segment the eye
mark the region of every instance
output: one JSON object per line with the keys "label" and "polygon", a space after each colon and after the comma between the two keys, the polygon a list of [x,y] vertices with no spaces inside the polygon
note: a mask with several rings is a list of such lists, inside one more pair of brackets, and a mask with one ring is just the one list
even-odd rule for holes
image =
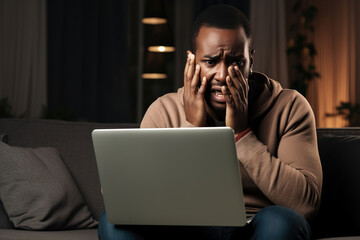
{"label": "eye", "polygon": [[216,61],[212,59],[208,59],[203,61],[208,65],[213,65],[217,62]]}
{"label": "eye", "polygon": [[243,59],[238,59],[234,62],[239,68],[240,66],[240,68],[245,66],[245,60]]}

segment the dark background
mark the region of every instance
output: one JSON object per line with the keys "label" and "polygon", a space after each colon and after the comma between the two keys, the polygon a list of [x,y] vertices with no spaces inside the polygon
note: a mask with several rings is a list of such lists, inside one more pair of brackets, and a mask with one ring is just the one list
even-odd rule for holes
{"label": "dark background", "polygon": [[[138,91],[137,81],[139,45],[138,31],[139,21],[139,1],[123,0],[62,0],[54,1],[47,1],[47,31],[48,37],[47,41],[48,61],[48,102],[45,117],[69,120],[100,122],[137,122]],[[199,1],[163,0],[166,17],[168,18],[168,32],[172,37],[178,29],[174,20],[177,13],[176,1],[180,1],[192,6],[189,10],[189,17],[193,20],[196,15],[210,5],[221,3],[226,3],[236,6],[249,16],[249,0],[244,1],[206,0]],[[144,97],[143,110],[142,114],[153,100],[165,93],[171,91],[176,91],[177,87],[174,66],[174,53],[167,53],[165,59],[166,65],[165,70],[168,74],[168,78],[164,81],[151,80],[144,83],[144,95],[151,92],[150,96]],[[148,40],[144,34],[144,43],[146,46]],[[144,6],[148,6],[146,0]],[[183,39],[184,42],[190,39]]]}

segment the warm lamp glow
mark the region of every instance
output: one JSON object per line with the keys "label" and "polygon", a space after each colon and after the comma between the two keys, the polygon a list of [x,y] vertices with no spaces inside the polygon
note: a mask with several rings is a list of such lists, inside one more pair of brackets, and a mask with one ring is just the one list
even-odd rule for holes
{"label": "warm lamp glow", "polygon": [[165,79],[167,78],[167,74],[159,73],[143,73],[142,76],[143,79]]}
{"label": "warm lamp glow", "polygon": [[163,24],[167,23],[167,19],[163,18],[150,17],[148,18],[143,18],[142,21],[143,24],[147,24],[154,25]]}
{"label": "warm lamp glow", "polygon": [[173,52],[175,51],[175,47],[169,46],[149,46],[148,49],[148,51],[153,52]]}

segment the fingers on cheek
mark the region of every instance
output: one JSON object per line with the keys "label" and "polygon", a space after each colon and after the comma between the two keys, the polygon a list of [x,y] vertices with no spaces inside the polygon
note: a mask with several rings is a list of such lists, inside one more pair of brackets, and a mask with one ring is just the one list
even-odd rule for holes
{"label": "fingers on cheek", "polygon": [[232,95],[232,97],[236,96],[237,90],[236,91],[235,86],[233,80],[229,77],[228,76],[226,80],[228,87],[228,89],[227,90],[230,95]]}
{"label": "fingers on cheek", "polygon": [[186,74],[189,68],[191,59],[190,56],[190,55],[188,55],[185,67],[185,70]]}
{"label": "fingers on cheek", "polygon": [[194,55],[191,55],[189,60],[188,73],[188,75],[187,73],[189,79],[192,79],[194,75],[194,72],[196,72],[195,65],[195,59]]}
{"label": "fingers on cheek", "polygon": [[191,80],[192,78],[192,73],[190,67],[189,67],[187,71],[186,76],[187,80]]}
{"label": "fingers on cheek", "polygon": [[238,66],[235,66],[234,69],[234,71],[236,75],[239,79],[242,79],[243,77],[243,75]]}
{"label": "fingers on cheek", "polygon": [[191,82],[191,86],[193,89],[198,87],[199,79],[199,73],[198,69],[196,69],[192,77]]}
{"label": "fingers on cheek", "polygon": [[202,80],[201,79],[201,84],[199,90],[198,89],[198,93],[200,96],[204,96],[206,88],[206,79],[204,76]]}
{"label": "fingers on cheek", "polygon": [[207,82],[207,78],[204,76],[201,81],[201,84],[204,89],[206,88]]}
{"label": "fingers on cheek", "polygon": [[234,82],[232,82],[235,87],[238,88],[239,88],[240,84],[241,84],[240,82],[242,78],[241,77],[239,74],[239,70],[237,66],[236,66],[232,68],[232,78]]}
{"label": "fingers on cheek", "polygon": [[191,59],[189,55],[186,63],[186,75],[188,78],[191,72]]}
{"label": "fingers on cheek", "polygon": [[224,86],[221,88],[221,89],[223,96],[224,94],[225,99],[228,104],[232,104],[233,102],[231,97],[231,93],[230,93],[228,88]]}
{"label": "fingers on cheek", "polygon": [[227,75],[226,80],[226,84],[227,84],[229,88],[233,86],[233,83],[229,75],[228,77]]}
{"label": "fingers on cheek", "polygon": [[196,64],[195,69],[195,73],[197,76],[200,72],[200,66],[197,64]]}
{"label": "fingers on cheek", "polygon": [[234,77],[235,75],[234,69],[233,66],[229,66],[228,68],[228,72],[231,77]]}

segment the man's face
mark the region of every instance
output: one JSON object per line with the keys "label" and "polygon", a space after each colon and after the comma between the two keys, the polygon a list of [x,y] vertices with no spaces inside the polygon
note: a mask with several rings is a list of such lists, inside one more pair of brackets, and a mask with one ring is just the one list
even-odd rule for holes
{"label": "man's face", "polygon": [[254,57],[250,55],[249,48],[250,41],[246,36],[244,29],[242,27],[235,29],[221,29],[213,27],[208,27],[202,26],[196,39],[197,48],[195,54],[196,63],[200,65],[201,72],[200,73],[201,79],[205,76],[208,82],[205,96],[208,107],[207,111],[211,115],[215,115],[219,120],[225,118],[226,103],[225,99],[221,92],[221,86],[226,86],[225,80],[228,75],[228,67],[237,65],[245,78],[248,78],[250,68]]}

